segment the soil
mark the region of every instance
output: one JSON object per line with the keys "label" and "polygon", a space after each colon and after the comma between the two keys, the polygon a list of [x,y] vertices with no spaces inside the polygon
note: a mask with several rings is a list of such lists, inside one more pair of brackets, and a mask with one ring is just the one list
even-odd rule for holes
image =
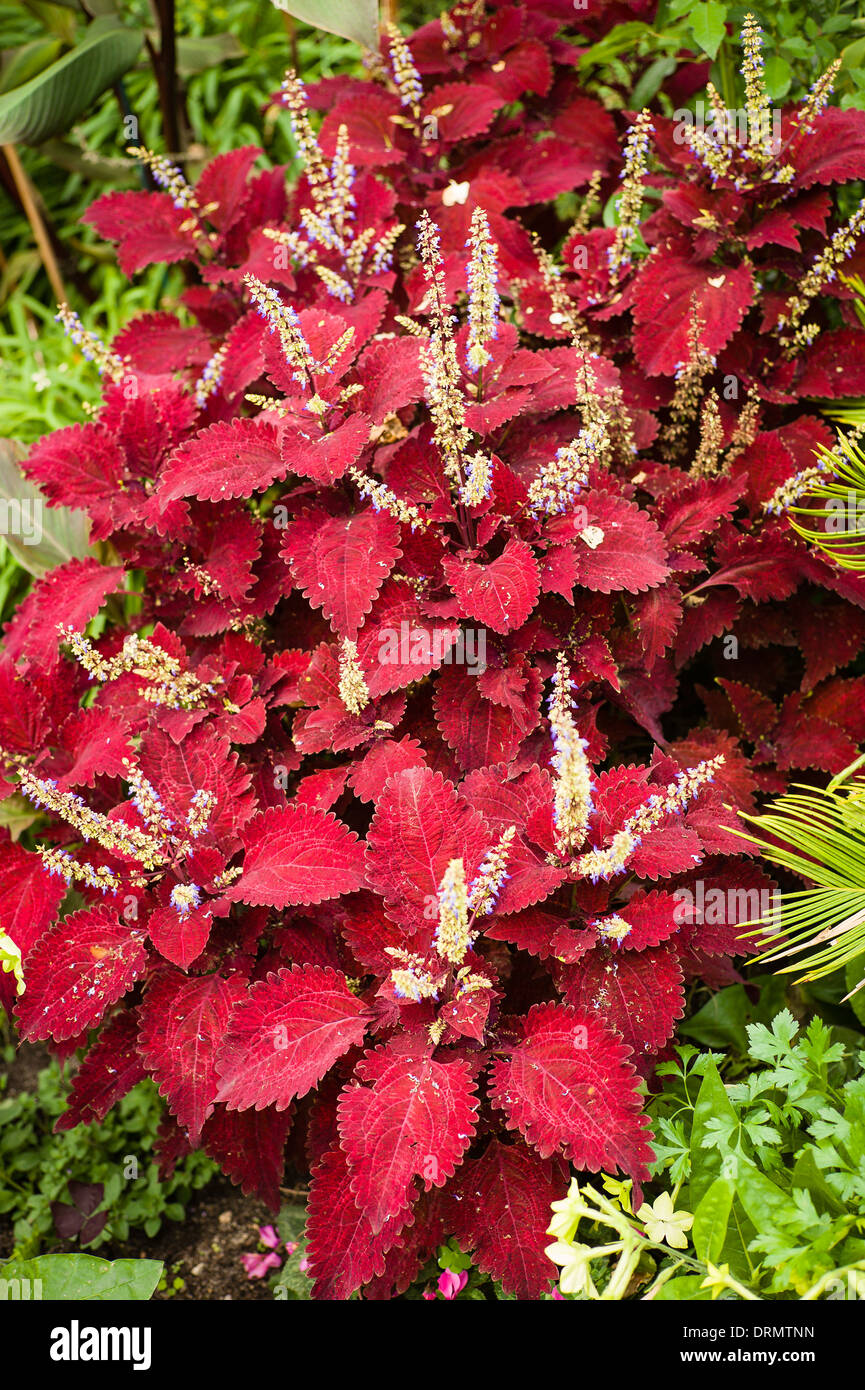
{"label": "soil", "polygon": [[[107,1258],[141,1258],[160,1259],[165,1262],[167,1291],[154,1294],[156,1300],[167,1299],[201,1301],[224,1300],[273,1300],[273,1295],[265,1279],[249,1279],[241,1262],[241,1254],[259,1249],[258,1226],[272,1223],[273,1215],[263,1203],[253,1197],[246,1197],[226,1179],[219,1176],[193,1196],[182,1222],[166,1222],[154,1238],[141,1237],[122,1244],[100,1247],[97,1253]],[[184,1281],[185,1288],[173,1292],[172,1285],[176,1276]]]}
{"label": "soil", "polygon": [[[231,1300],[273,1300],[267,1279],[249,1279],[240,1259],[245,1251],[257,1252],[259,1243],[258,1226],[273,1223],[273,1214],[259,1199],[248,1197],[220,1175],[193,1195],[182,1222],[165,1221],[159,1232],[150,1239],[142,1231],[126,1242],[100,1245],[94,1253],[102,1258],[143,1258],[164,1260],[167,1290],[154,1295],[156,1300],[220,1301]],[[44,1045],[22,1044],[9,1068],[6,1095],[34,1089],[39,1071],[49,1063],[50,1054]],[[11,1223],[0,1215],[0,1251],[11,1249]],[[74,1241],[58,1241],[50,1253],[78,1252],[80,1248]],[[171,1288],[176,1277],[182,1280],[185,1286],[177,1291]]]}

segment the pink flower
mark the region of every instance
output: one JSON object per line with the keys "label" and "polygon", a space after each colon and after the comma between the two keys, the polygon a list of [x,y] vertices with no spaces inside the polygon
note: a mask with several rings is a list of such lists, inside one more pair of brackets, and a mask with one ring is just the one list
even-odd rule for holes
{"label": "pink flower", "polygon": [[250,1279],[264,1277],[269,1269],[281,1267],[281,1261],[278,1255],[272,1252],[263,1255],[252,1253],[245,1253],[240,1257]]}
{"label": "pink flower", "polygon": [[279,1237],[273,1225],[259,1226],[259,1235],[262,1243],[271,1250],[276,1250],[280,1244]]}
{"label": "pink flower", "polygon": [[287,1254],[289,1257],[294,1254],[297,1248],[297,1242],[286,1242],[285,1247]]}
{"label": "pink flower", "polygon": [[438,1288],[446,1300],[454,1300],[465,1286],[468,1278],[467,1271],[456,1273],[446,1269],[438,1278]]}
{"label": "pink flower", "polygon": [[435,1301],[436,1297],[435,1292],[429,1287],[424,1290],[422,1296],[424,1300],[431,1301]]}
{"label": "pink flower", "polygon": [[552,1290],[551,1296],[554,1301],[566,1301],[563,1294],[559,1290],[558,1286],[554,1286]]}

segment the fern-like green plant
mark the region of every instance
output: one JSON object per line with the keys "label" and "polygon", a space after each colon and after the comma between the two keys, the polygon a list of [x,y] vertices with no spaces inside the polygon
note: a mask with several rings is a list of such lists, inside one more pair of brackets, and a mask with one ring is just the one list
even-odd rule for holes
{"label": "fern-like green plant", "polygon": [[[833,450],[821,446],[816,452],[816,464],[797,480],[797,497],[785,506],[792,529],[844,568],[855,571],[865,570],[865,456],[856,438],[865,427],[865,410],[861,421],[849,435],[840,434]],[[811,519],[800,522],[799,517]]]}
{"label": "fern-like green plant", "polygon": [[865,954],[865,776],[859,772],[865,763],[865,753],[822,789],[797,786],[774,802],[768,811],[758,815],[741,814],[759,832],[746,837],[758,844],[766,861],[797,874],[812,886],[778,894],[770,912],[760,919],[745,924],[766,948],[756,958],[768,962],[797,957],[779,973],[801,971],[800,981],[812,981],[846,966],[849,997],[865,984],[860,958]]}

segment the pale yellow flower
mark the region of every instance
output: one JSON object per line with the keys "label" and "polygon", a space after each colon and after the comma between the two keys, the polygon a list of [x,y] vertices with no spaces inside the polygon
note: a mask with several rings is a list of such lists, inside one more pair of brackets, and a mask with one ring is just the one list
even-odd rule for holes
{"label": "pale yellow flower", "polygon": [[688,1244],[686,1233],[694,1223],[694,1216],[685,1210],[674,1211],[672,1199],[669,1193],[663,1192],[651,1205],[644,1202],[636,1214],[638,1219],[644,1223],[649,1240],[658,1243],[666,1243],[676,1249],[686,1249]]}

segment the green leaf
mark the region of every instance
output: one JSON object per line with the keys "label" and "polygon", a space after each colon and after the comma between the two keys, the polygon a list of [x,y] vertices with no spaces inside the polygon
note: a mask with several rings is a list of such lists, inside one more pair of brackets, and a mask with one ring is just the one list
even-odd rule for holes
{"label": "green leaf", "polygon": [[733,1129],[738,1129],[738,1116],[728,1096],[715,1064],[711,1063],[706,1070],[695,1105],[691,1136],[691,1170],[689,1207],[692,1212],[721,1173],[722,1155],[718,1146],[706,1147],[703,1142],[711,1133],[711,1121],[723,1120]]}
{"label": "green leaf", "polygon": [[0,1268],[0,1280],[13,1281],[28,1280],[31,1291],[37,1281],[41,1281],[41,1300],[46,1301],[148,1301],[155,1290],[164,1267],[162,1261],[126,1259],[111,1261],[83,1254],[41,1256],[31,1260],[13,1261]]}
{"label": "green leaf", "polygon": [[369,49],[378,49],[378,0],[272,0],[277,8],[312,26],[354,41]]}
{"label": "green leaf", "polygon": [[699,47],[713,60],[717,57],[718,50],[726,32],[725,25],[727,7],[716,0],[705,0],[705,3],[699,3],[693,7],[689,27]]}
{"label": "green leaf", "polygon": [[654,1296],[653,1301],[711,1301],[711,1290],[700,1288],[703,1280],[701,1275],[692,1275],[672,1279],[663,1285]]}
{"label": "green leaf", "polygon": [[0,83],[0,94],[12,90],[35,77],[59,57],[63,48],[61,40],[57,38],[42,38],[23,45],[16,50],[14,56],[4,69]]}
{"label": "green leaf", "polygon": [[818,1210],[825,1210],[834,1217],[845,1215],[847,1208],[826,1181],[816,1163],[814,1146],[810,1145],[800,1151],[791,1174],[791,1185],[793,1189],[808,1191]]}
{"label": "green leaf", "polygon": [[746,1021],[748,1013],[748,1000],[743,985],[734,985],[726,988],[711,997],[708,1002],[689,1019],[682,1023],[680,1031],[707,1047],[726,1049],[732,1047],[743,1054],[747,1047]]}
{"label": "green leaf", "polygon": [[865,954],[848,961],[845,970],[845,985],[850,996],[847,1001],[859,1021],[865,1024],[865,988],[860,989],[859,986],[865,984]]}
{"label": "green leaf", "polygon": [[792,82],[793,73],[788,63],[778,55],[772,55],[766,58],[764,66],[764,77],[767,94],[772,101],[781,100],[788,92]]}
{"label": "green leaf", "polygon": [[36,577],[73,558],[85,558],[89,553],[89,520],[84,512],[61,507],[50,508],[40,492],[20,471],[18,461],[25,451],[10,440],[0,440],[0,525],[5,543],[21,567]]}
{"label": "green leaf", "polygon": [[38,819],[39,813],[23,796],[16,793],[0,801],[0,827],[7,829],[13,842],[18,840],[23,832]]}
{"label": "green leaf", "polygon": [[656,95],[665,79],[676,71],[678,65],[676,59],[670,56],[661,56],[654,60],[642,75],[634,88],[630,98],[633,109],[638,110],[647,105]]}
{"label": "green leaf", "polygon": [[841,52],[841,64],[842,70],[859,70],[865,62],[865,38],[860,38],[846,46]]}
{"label": "green leaf", "polygon": [[695,1250],[699,1259],[719,1265],[726,1238],[735,1190],[733,1184],[727,1178],[719,1177],[711,1184],[694,1212],[694,1221],[691,1233]]}
{"label": "green leaf", "polygon": [[177,38],[177,69],[180,76],[185,78],[232,60],[240,59],[246,56],[247,51],[237,37],[230,33],[220,33],[201,36],[182,36]]}
{"label": "green leaf", "polygon": [[0,97],[0,144],[25,142],[35,144],[69,128],[101,92],[115,83],[136,61],[141,45],[141,34],[121,27],[109,27],[89,35],[78,45],[39,75],[15,90]]}
{"label": "green leaf", "polygon": [[749,1219],[762,1236],[774,1226],[783,1228],[795,1215],[795,1209],[788,1194],[769,1179],[754,1165],[740,1157],[737,1163],[736,1192]]}

